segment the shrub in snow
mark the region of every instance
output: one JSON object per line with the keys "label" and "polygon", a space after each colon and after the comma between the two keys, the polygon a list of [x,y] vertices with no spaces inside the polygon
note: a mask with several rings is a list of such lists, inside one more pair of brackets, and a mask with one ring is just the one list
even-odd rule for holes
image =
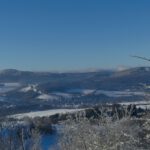
{"label": "shrub in snow", "polygon": [[62,132],[62,136],[59,143],[59,146],[61,150],[149,150],[150,144],[150,138],[149,140],[150,132],[149,125],[147,125],[149,121],[146,117],[145,119],[131,117],[132,113],[126,112],[126,115],[122,118],[117,117],[119,113],[113,114],[116,116],[108,116],[102,108],[101,110],[98,110],[102,113],[101,114],[98,119],[92,118],[88,118],[87,119],[86,114],[77,114],[75,118],[70,117],[65,123]]}

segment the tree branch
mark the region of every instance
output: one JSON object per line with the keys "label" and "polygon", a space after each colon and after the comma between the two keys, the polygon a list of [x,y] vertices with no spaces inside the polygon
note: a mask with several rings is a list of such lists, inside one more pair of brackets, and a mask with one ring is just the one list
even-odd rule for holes
{"label": "tree branch", "polygon": [[150,61],[150,59],[149,59],[145,57],[138,56],[134,55],[130,56],[136,58],[141,59],[146,61]]}

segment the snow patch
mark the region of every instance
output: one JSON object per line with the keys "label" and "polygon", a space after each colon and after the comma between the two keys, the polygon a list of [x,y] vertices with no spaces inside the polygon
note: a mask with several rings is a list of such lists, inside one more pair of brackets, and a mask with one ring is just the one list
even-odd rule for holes
{"label": "snow patch", "polygon": [[70,89],[72,90],[68,90],[68,92],[73,93],[79,93],[85,95],[91,94],[96,90],[94,89]]}
{"label": "snow patch", "polygon": [[51,93],[56,95],[59,96],[66,98],[72,98],[72,95],[67,93],[55,92],[56,93]]}
{"label": "snow patch", "polygon": [[10,83],[4,83],[4,86],[15,87],[17,87],[21,85],[21,84],[17,82],[14,82]]}
{"label": "snow patch", "polygon": [[94,93],[97,95],[101,94],[105,94],[106,96],[113,97],[121,97],[124,96],[122,97],[127,96],[146,96],[146,93],[144,92],[139,92],[124,90],[126,91],[110,91],[98,90]]}
{"label": "snow patch", "polygon": [[10,116],[8,117],[12,118],[23,119],[21,118],[28,117],[33,118],[38,117],[51,116],[57,114],[61,114],[72,113],[80,111],[83,111],[85,109],[53,109],[55,110],[50,110],[42,111],[32,112],[20,114],[18,114]]}
{"label": "snow patch", "polygon": [[10,91],[14,90],[21,86],[21,84],[19,83],[0,83],[1,84],[4,86],[0,86],[0,94],[3,94]]}
{"label": "snow patch", "polygon": [[96,90],[87,89],[86,89],[81,92],[85,95],[93,94],[92,93]]}
{"label": "snow patch", "polygon": [[30,86],[23,88],[19,91],[23,92],[27,92],[32,90],[32,87]]}
{"label": "snow patch", "polygon": [[42,94],[36,98],[39,98],[37,99],[46,100],[57,100],[59,98],[57,96],[46,94]]}
{"label": "snow patch", "polygon": [[136,105],[137,108],[148,109],[150,109],[150,101],[136,101],[132,102],[122,102],[118,104],[125,105],[127,106],[128,105]]}
{"label": "snow patch", "polygon": [[20,91],[25,93],[31,91],[38,92],[37,87],[36,89],[37,85],[28,85],[28,86],[21,89]]}

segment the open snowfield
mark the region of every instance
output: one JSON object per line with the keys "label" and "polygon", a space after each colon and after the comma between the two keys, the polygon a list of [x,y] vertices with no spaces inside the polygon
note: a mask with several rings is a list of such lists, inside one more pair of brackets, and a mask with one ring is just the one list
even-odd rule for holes
{"label": "open snowfield", "polygon": [[94,94],[97,95],[103,94],[109,97],[122,97],[137,96],[150,96],[150,94],[146,93],[142,91],[132,91],[128,90],[120,91],[110,91],[104,90],[88,89],[73,89],[66,91],[69,93],[78,93],[84,95]]}
{"label": "open snowfield", "polygon": [[147,96],[150,95],[145,93],[145,92],[136,91],[138,92],[132,91],[108,91],[102,90],[98,90],[94,93],[97,95],[102,94],[104,94],[110,97],[121,97],[136,96]]}
{"label": "open snowfield", "polygon": [[36,117],[46,117],[51,116],[57,114],[61,114],[72,113],[84,110],[85,109],[53,109],[55,110],[51,110],[39,111],[26,113],[18,114],[16,114],[8,117],[19,119],[21,119],[25,117],[35,118]]}
{"label": "open snowfield", "polygon": [[135,105],[136,105],[137,108],[148,109],[150,109],[150,101],[137,101],[133,102],[123,102],[119,104],[124,105],[132,105],[130,104]]}
{"label": "open snowfield", "polygon": [[0,86],[0,94],[2,94],[6,92],[8,92],[16,89],[20,87],[20,83],[0,83],[4,85],[2,86]]}

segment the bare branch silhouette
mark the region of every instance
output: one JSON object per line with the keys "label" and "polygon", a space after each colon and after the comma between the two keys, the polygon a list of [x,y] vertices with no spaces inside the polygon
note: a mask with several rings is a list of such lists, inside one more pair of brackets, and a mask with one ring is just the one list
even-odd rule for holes
{"label": "bare branch silhouette", "polygon": [[136,58],[141,59],[146,61],[150,61],[150,59],[149,59],[145,57],[144,57],[133,55],[130,56]]}

